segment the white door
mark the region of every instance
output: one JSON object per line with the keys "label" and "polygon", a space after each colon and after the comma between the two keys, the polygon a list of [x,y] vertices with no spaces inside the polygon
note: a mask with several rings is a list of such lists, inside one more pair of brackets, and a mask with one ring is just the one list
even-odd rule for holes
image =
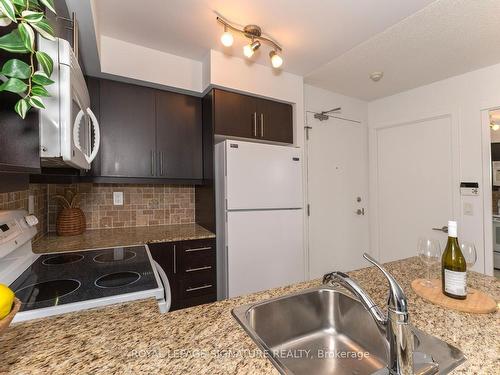
{"label": "white door", "polygon": [[299,282],[304,280],[303,222],[303,213],[301,209],[290,210],[236,211],[227,212],[227,271],[228,298]]}
{"label": "white door", "polygon": [[[325,121],[318,121],[308,114],[307,125],[311,127],[307,144],[307,161],[308,201],[310,205],[309,228],[309,278],[322,277],[325,273],[337,270],[346,271],[358,268],[364,265],[362,254],[368,251],[368,221],[367,217],[368,165],[367,129],[365,125],[332,118]],[[360,214],[356,213],[359,208]]]}
{"label": "white door", "polygon": [[226,153],[226,182],[227,210],[242,209],[300,208],[303,204],[302,187],[302,166],[301,149],[292,147],[236,141],[225,141]]}
{"label": "white door", "polygon": [[444,244],[447,234],[431,229],[434,227],[439,228],[447,224],[447,220],[454,219],[454,196],[458,190],[458,182],[455,182],[454,174],[458,167],[453,161],[459,158],[452,158],[455,151],[453,125],[450,115],[388,127],[376,129],[376,176],[377,212],[374,229],[378,232],[378,251],[379,259],[384,262],[415,256],[418,238],[424,236],[439,239]]}

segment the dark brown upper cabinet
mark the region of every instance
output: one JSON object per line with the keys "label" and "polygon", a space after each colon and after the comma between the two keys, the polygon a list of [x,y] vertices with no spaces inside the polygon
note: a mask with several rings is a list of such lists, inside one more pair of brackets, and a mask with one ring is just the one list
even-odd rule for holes
{"label": "dark brown upper cabinet", "polygon": [[214,89],[213,112],[214,128],[215,134],[227,136],[258,139],[262,140],[286,143],[293,143],[293,113],[291,104],[282,103],[241,94],[226,91],[218,89]]}
{"label": "dark brown upper cabinet", "polygon": [[99,108],[99,119],[101,131],[101,148],[97,158],[93,163],[90,175],[100,182],[105,182],[111,178],[128,178],[132,183],[138,179],[160,180],[171,183],[184,183],[201,181],[203,177],[202,113],[201,98],[119,82],[101,79],[88,79],[93,106]]}
{"label": "dark brown upper cabinet", "polygon": [[155,102],[155,91],[149,88],[118,82],[106,80],[100,80],[100,118],[101,138],[100,159],[101,163],[100,176],[127,177],[157,177],[156,167],[157,161],[156,149]]}
{"label": "dark brown upper cabinet", "polygon": [[201,99],[196,97],[164,91],[156,91],[156,146],[158,154],[158,161],[157,172],[160,177],[188,179],[203,179],[202,152],[202,112]]}
{"label": "dark brown upper cabinet", "polygon": [[[6,92],[0,92],[0,172],[13,172],[36,173],[40,172],[39,119],[39,112],[35,109],[30,109],[27,114],[25,119],[21,119],[14,109],[16,102],[21,98],[17,94]],[[12,58],[20,58],[28,62],[24,55],[20,57],[10,53],[0,50],[0,67],[7,61]],[[6,32],[9,33],[13,26],[8,26]]]}

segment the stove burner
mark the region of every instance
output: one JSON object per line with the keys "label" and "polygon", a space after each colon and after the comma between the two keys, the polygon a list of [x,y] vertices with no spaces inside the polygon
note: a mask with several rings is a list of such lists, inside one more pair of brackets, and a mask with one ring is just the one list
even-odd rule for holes
{"label": "stove burner", "polygon": [[73,263],[80,261],[84,258],[84,256],[80,254],[72,254],[68,253],[70,254],[62,254],[51,257],[46,259],[42,261],[42,264],[47,265],[57,265]]}
{"label": "stove burner", "polygon": [[16,297],[21,300],[22,304],[30,306],[37,303],[47,301],[53,301],[53,305],[58,305],[61,298],[74,292],[79,288],[81,284],[79,281],[71,279],[62,279],[60,280],[55,280],[33,284],[22,288],[16,291],[15,292]]}
{"label": "stove burner", "polygon": [[95,262],[100,263],[110,263],[120,261],[124,261],[129,260],[135,257],[136,253],[132,251],[128,250],[124,250],[123,248],[116,248],[103,253],[98,255],[93,258]]}
{"label": "stove burner", "polygon": [[126,272],[121,272],[113,273],[102,276],[95,281],[95,285],[102,288],[107,288],[122,287],[133,284],[141,278],[140,274],[136,272],[128,271],[124,271]]}

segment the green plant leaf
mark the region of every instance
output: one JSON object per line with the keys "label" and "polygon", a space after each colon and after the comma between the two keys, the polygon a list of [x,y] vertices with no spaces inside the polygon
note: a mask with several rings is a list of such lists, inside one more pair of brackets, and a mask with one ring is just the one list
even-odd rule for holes
{"label": "green plant leaf", "polygon": [[36,54],[36,58],[40,65],[43,70],[47,75],[49,78],[52,74],[53,70],[53,62],[51,58],[47,53],[39,51],[37,51]]}
{"label": "green plant leaf", "polygon": [[26,0],[12,0],[12,3],[15,5],[17,5],[24,8],[26,7]]}
{"label": "green plant leaf", "polygon": [[17,23],[14,6],[11,0],[0,0],[0,11],[12,21]]}
{"label": "green plant leaf", "polygon": [[39,1],[55,14],[56,12],[54,5],[54,1],[52,0],[41,0]]}
{"label": "green plant leaf", "polygon": [[22,18],[26,21],[30,23],[37,23],[43,20],[44,16],[44,13],[42,12],[38,12],[27,10],[26,10],[21,13]]}
{"label": "green plant leaf", "polygon": [[21,99],[15,104],[15,111],[18,113],[20,117],[24,119],[26,116],[27,111],[31,108],[31,106],[25,98]]}
{"label": "green plant leaf", "polygon": [[21,22],[18,26],[19,33],[21,37],[25,46],[29,51],[33,51],[34,50],[35,38],[35,34],[32,27],[27,23],[25,22]]}
{"label": "green plant leaf", "polygon": [[3,66],[0,73],[6,76],[21,79],[28,79],[31,75],[31,67],[26,63],[20,60],[16,59],[9,59]]}
{"label": "green plant leaf", "polygon": [[37,23],[33,24],[32,23],[33,28],[43,37],[50,40],[55,40],[54,33],[54,31],[52,27],[46,20],[43,20]]}
{"label": "green plant leaf", "polygon": [[44,86],[49,85],[54,83],[47,75],[47,74],[41,71],[38,71],[34,73],[32,77],[32,82]]}
{"label": "green plant leaf", "polygon": [[17,78],[10,78],[2,84],[0,86],[0,91],[7,91],[15,93],[21,93],[25,92],[28,87],[28,85],[23,81]]}
{"label": "green plant leaf", "polygon": [[17,29],[4,36],[0,37],[0,49],[3,49],[9,52],[18,53],[26,53],[30,51],[26,49]]}
{"label": "green plant leaf", "polygon": [[49,97],[50,95],[45,87],[38,85],[34,85],[31,89],[31,93],[34,95],[42,97]]}
{"label": "green plant leaf", "polygon": [[12,23],[11,19],[10,19],[0,11],[0,27],[4,27],[10,25]]}
{"label": "green plant leaf", "polygon": [[37,108],[41,109],[45,109],[45,107],[41,98],[37,96],[33,96],[29,98],[29,104],[34,107]]}

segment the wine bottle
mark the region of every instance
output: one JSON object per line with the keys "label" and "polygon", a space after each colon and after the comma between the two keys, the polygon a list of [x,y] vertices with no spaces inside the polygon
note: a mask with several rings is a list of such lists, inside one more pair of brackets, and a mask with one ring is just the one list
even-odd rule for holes
{"label": "wine bottle", "polygon": [[448,239],[447,244],[442,256],[442,291],[446,296],[457,299],[465,299],[467,294],[466,283],[466,262],[459,245],[457,237],[457,225],[456,221],[448,221]]}

